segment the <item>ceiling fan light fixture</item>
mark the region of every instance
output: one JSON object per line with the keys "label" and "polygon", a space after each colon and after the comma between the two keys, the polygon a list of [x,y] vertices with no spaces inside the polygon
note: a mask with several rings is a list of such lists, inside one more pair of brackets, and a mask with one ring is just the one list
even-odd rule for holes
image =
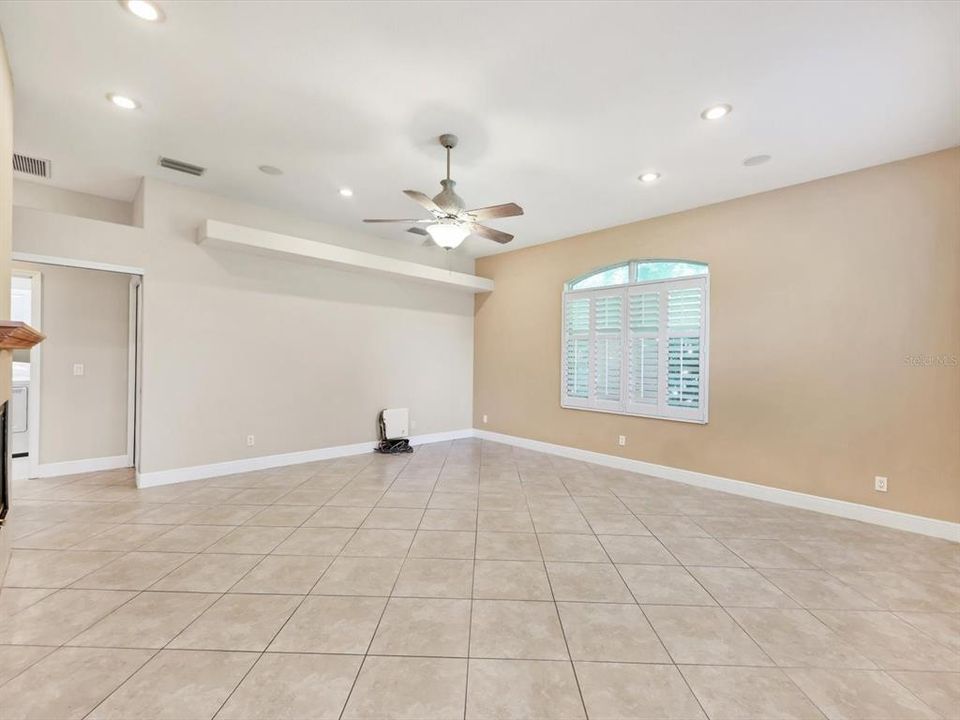
{"label": "ceiling fan light fixture", "polygon": [[435,243],[444,249],[451,250],[459,246],[466,238],[471,233],[468,229],[456,223],[435,223],[427,227],[426,230]]}

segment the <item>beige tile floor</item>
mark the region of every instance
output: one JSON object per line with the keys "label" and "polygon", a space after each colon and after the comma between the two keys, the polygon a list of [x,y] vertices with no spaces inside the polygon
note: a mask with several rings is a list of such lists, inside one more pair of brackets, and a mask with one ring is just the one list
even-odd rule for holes
{"label": "beige tile floor", "polygon": [[960,717],[960,552],[954,544],[490,443],[468,440],[420,447],[415,454],[397,457],[361,456],[143,490],[123,471],[18,482],[10,522],[14,552],[0,591],[0,718],[204,718],[233,719],[324,718],[670,719],[752,720],[809,719],[905,720]]}

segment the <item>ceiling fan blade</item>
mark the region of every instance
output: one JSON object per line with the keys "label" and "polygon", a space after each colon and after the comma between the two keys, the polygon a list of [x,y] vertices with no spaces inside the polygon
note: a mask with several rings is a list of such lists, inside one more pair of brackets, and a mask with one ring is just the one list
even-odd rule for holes
{"label": "ceiling fan blade", "polygon": [[471,216],[474,220],[479,221],[523,215],[524,211],[520,206],[514,203],[507,203],[505,204],[490,206],[466,211],[466,215]]}
{"label": "ceiling fan blade", "polygon": [[405,190],[402,192],[426,209],[432,212],[436,212],[443,213],[442,209],[429,197],[425,194],[421,192],[413,190]]}
{"label": "ceiling fan blade", "polygon": [[429,233],[425,229],[417,227],[410,227],[407,231],[411,233],[420,235],[425,236],[429,236]]}
{"label": "ceiling fan blade", "polygon": [[504,232],[475,223],[468,223],[467,226],[472,234],[503,244],[510,242],[514,236]]}
{"label": "ceiling fan blade", "polygon": [[364,219],[363,222],[370,223],[432,223],[436,221],[432,219],[427,220],[421,219]]}

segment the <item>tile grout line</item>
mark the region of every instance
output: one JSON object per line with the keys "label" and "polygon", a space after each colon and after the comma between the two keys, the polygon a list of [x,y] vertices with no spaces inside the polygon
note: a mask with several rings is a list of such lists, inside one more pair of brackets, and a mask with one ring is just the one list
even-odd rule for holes
{"label": "tile grout line", "polygon": [[[703,566],[689,566],[684,563],[668,548],[661,542],[660,544],[667,550],[679,564],[679,566],[686,570],[688,575],[697,583],[716,605],[716,607],[721,608],[728,618],[752,641],[754,645],[756,645],[758,650],[773,663],[772,667],[780,669],[782,675],[788,679],[792,685],[804,695],[815,707],[819,709],[826,715],[826,712],[820,705],[813,701],[813,698],[809,697],[805,691],[800,686],[795,683],[791,677],[784,672],[777,663],[756,639],[747,630],[730,612],[714,595],[700,580],[696,575],[689,571],[688,567],[705,567]],[[663,645],[674,664],[687,687],[696,699],[698,704],[699,704],[705,715],[710,716],[709,715],[701,702],[699,697],[696,693],[688,680],[686,675],[681,671],[679,666],[674,658],[672,653],[668,650],[656,628],[648,616],[641,603],[637,601],[637,604],[653,631],[657,636],[657,637]],[[747,567],[752,567],[747,562],[733,551],[728,548],[727,549],[743,561]],[[726,548],[726,544],[711,535],[710,538],[719,543]],[[637,516],[637,520],[643,525],[643,521]],[[618,574],[620,571],[615,562],[613,567],[617,567]],[[699,527],[701,527],[694,521],[690,521]],[[616,499],[620,500],[619,494]],[[633,594],[632,589],[629,593]],[[634,596],[634,600],[636,600],[636,596]],[[634,512],[631,508],[631,513]],[[656,538],[659,542],[659,537]],[[627,587],[629,591],[629,584]],[[633,514],[636,516],[636,513]]]}
{"label": "tile grout line", "polygon": [[[677,663],[676,660],[647,614],[642,605],[620,571],[620,567],[613,560],[606,547],[595,533],[595,537],[617,573],[625,587],[630,594],[644,619],[657,639],[661,647],[670,661],[672,666],[683,681],[691,695],[697,703],[706,718],[710,717],[705,707]],[[679,561],[661,542],[661,547],[679,562]],[[593,526],[588,518],[585,518],[589,526],[593,529]],[[643,524],[637,516],[637,521]],[[710,597],[716,601],[711,595]]]}
{"label": "tile grout line", "polygon": [[[698,662],[628,661],[591,659],[578,661],[596,665],[676,666],[680,668],[697,667],[728,668],[737,668],[774,671],[781,670],[821,670],[848,671],[858,673],[881,673],[905,672],[928,675],[956,675],[957,671],[945,670],[919,670],[888,668],[851,668],[841,665],[831,665],[815,666],[797,664],[772,666],[746,663],[713,662],[709,663]],[[218,653],[254,655],[304,655],[350,657],[362,657],[364,653],[358,652],[341,652],[298,650],[276,650],[266,651],[233,649],[229,650],[205,648],[177,648],[177,652],[190,653]],[[370,653],[370,657],[381,657],[414,659],[419,658],[466,660],[463,655],[423,654],[416,655],[385,652]],[[99,645],[69,646],[65,649],[93,649],[127,651],[158,652],[166,648],[152,648]],[[478,660],[509,661],[515,660],[530,662],[563,663],[564,659],[547,659],[535,656],[512,658],[482,655],[473,657]],[[490,602],[528,602],[534,604],[548,604],[552,601],[519,601],[494,599]],[[57,646],[46,645],[12,646],[3,647],[29,647],[56,650]]]}
{"label": "tile grout line", "polygon": [[[446,462],[446,453],[437,474],[437,478],[434,482],[422,514],[404,556],[396,577],[386,598],[384,605],[357,670],[350,688],[343,702],[338,718],[342,720],[348,706],[354,690],[365,665],[371,649],[398,582],[402,573],[411,549],[422,524],[424,517],[435,492],[441,474]],[[397,479],[408,466],[410,462],[409,458],[381,495],[385,494],[395,484]]]}
{"label": "tile grout line", "polygon": [[[661,644],[684,683],[706,716],[709,716],[699,697],[690,684],[686,676],[681,669],[681,665],[677,663],[673,655],[666,646],[655,626],[650,620],[645,611],[642,604],[637,601],[636,597],[623,577],[618,564],[614,562],[606,548],[594,532],[595,537],[601,546],[629,592],[634,599],[642,614]],[[715,607],[723,609],[724,613],[751,639],[764,656],[768,657],[773,663],[773,668],[780,669],[780,666],[770,658],[768,654],[746,629],[742,627],[737,619],[730,614],[726,606],[722,605],[717,599],[703,584],[695,575],[688,570],[689,566],[685,564],[671,551],[662,542],[656,534],[651,531],[651,537],[655,538],[663,549],[677,561],[679,567],[682,567],[715,603]],[[646,527],[636,512],[625,503],[615,491],[611,489],[610,491],[630,512],[644,527]],[[815,707],[820,708],[820,706],[816,703],[785,673],[781,669],[781,673],[806,697],[812,702]],[[709,537],[725,547],[723,542],[712,536]],[[585,518],[589,526],[593,527],[589,520]],[[699,527],[695,521],[690,521],[692,522]],[[749,563],[744,563],[749,567]]]}
{"label": "tile grout line", "polygon": [[474,546],[472,562],[470,605],[468,628],[468,638],[466,656],[466,672],[464,694],[463,718],[466,720],[469,703],[469,683],[472,648],[472,632],[476,590],[476,580],[477,552],[479,533],[480,492],[483,480],[483,463],[482,440],[477,451],[478,458],[476,507],[474,529]]}
{"label": "tile grout line", "polygon": [[[107,501],[98,500],[94,502],[85,500],[81,501],[71,499],[44,501],[36,501],[31,507],[39,508],[45,505],[53,507],[57,503],[62,502],[64,506],[77,506],[83,513],[91,518],[90,522],[96,522],[96,513],[107,510],[111,505],[122,506],[130,504],[122,498],[118,498]],[[113,521],[115,522],[102,524],[110,526],[97,532],[83,540],[80,540],[72,544],[62,548],[36,548],[34,549],[39,551],[48,550],[52,552],[75,549],[76,545],[80,545],[99,535],[110,532],[112,528],[128,524],[160,525],[167,526],[167,523],[135,523],[126,523]],[[113,560],[111,560],[105,565],[95,569],[81,576],[81,580],[89,575],[98,571],[103,567],[106,567],[133,552],[138,552],[141,545],[138,545],[124,551],[118,551],[117,553],[119,557]],[[118,611],[128,603],[130,602],[140,594],[148,591],[160,593],[166,591],[156,590],[149,590],[152,585],[134,594],[135,595],[103,617],[95,621],[89,626],[92,627],[99,623],[105,618]],[[593,515],[583,512],[583,506],[577,501],[577,497],[582,497],[579,495],[575,495],[571,494],[569,485],[562,479],[563,474],[562,468],[558,468],[558,473],[560,476],[560,481],[564,484],[566,491],[566,496],[572,498],[577,505],[581,513],[585,518]],[[59,525],[65,525],[69,524],[69,520],[59,520],[44,528],[35,530],[24,535],[23,537],[31,536],[55,529]],[[479,534],[478,519],[480,510],[479,503],[479,496],[476,510],[477,518],[475,526],[474,556],[473,560],[474,580],[477,561],[476,554],[478,543],[478,532]],[[303,504],[291,505],[287,503],[282,503],[276,501],[263,505],[258,505],[258,510],[254,513],[253,517],[269,508],[274,507],[288,506],[291,507],[301,507]],[[266,558],[274,556],[273,550],[268,553],[227,553],[230,554],[256,554],[261,556],[259,561],[243,576],[245,578],[264,562]],[[153,514],[165,506],[169,506],[176,505],[183,501],[172,500],[164,503],[155,503],[149,505],[156,505],[156,507],[149,507],[149,509],[143,510],[148,514]],[[928,633],[924,632],[922,629],[916,628],[913,624],[908,622],[892,611],[885,610],[885,607],[881,607],[876,610],[876,612],[888,612],[895,615],[897,617],[902,621],[914,628],[919,636],[929,637]],[[183,522],[185,523],[173,524],[160,534],[161,536],[167,534],[176,527],[194,526],[205,525],[210,525],[210,523],[197,523]],[[82,497],[85,498],[92,494],[99,494],[102,492],[107,493],[112,487],[112,485],[106,485],[100,486],[94,485],[94,490],[90,493],[84,492]],[[310,478],[306,478],[301,480],[298,485],[284,488],[285,491],[280,500],[295,492],[297,488],[309,482]],[[711,535],[707,532],[707,537],[709,537],[723,546],[735,556],[739,556],[739,554],[734,550],[721,538]],[[202,503],[196,503],[197,509],[195,513],[190,517],[193,517],[206,512],[213,507]],[[697,525],[696,520],[699,516],[697,515],[691,516],[678,513],[675,515],[667,513],[667,515],[680,518],[684,518]],[[347,479],[339,488],[341,490],[353,480],[357,476],[363,473],[364,469],[370,465],[368,462],[364,467],[357,471],[353,477]],[[223,537],[227,537],[241,527],[248,527],[246,519],[245,521],[237,525],[228,526],[229,528],[228,533]],[[127,508],[122,510],[118,513],[112,513],[112,517],[123,517],[127,514],[134,513],[134,510]],[[538,547],[541,553],[541,562],[544,566],[546,573],[546,561],[543,557],[542,548],[540,544],[540,533],[537,533],[535,528],[535,534],[537,535]],[[607,488],[605,495],[598,495],[595,497],[604,497],[607,493],[611,494],[619,500],[619,496],[616,495],[616,491],[613,489],[614,485],[610,484]],[[42,589],[51,591],[47,597],[65,589],[75,589],[77,588],[62,587],[57,588],[42,588]],[[238,495],[248,489],[256,489],[257,486],[253,485],[238,486],[240,487],[236,491],[235,495]],[[845,583],[834,575],[828,568],[822,568],[822,571],[832,577],[840,583],[847,587]],[[766,575],[763,573],[761,568],[758,568],[746,562],[747,567],[759,573],[762,577],[766,578]],[[209,548],[203,548],[205,549],[195,553],[186,553],[191,555],[190,560],[206,553]],[[229,593],[237,583],[241,582],[243,578],[240,579],[229,589],[225,592],[221,594],[218,600],[228,594],[242,594],[240,593]],[[632,508],[627,507],[627,509],[642,526],[643,522]],[[432,499],[434,492],[440,492],[439,484],[439,480],[434,482],[433,491],[429,494]],[[813,614],[813,611],[817,609],[804,606],[801,602],[799,608],[804,610],[809,614]],[[678,562],[678,567],[681,567],[688,571],[692,567],[702,567],[699,565],[687,565]],[[593,487],[588,484],[587,487],[582,488],[578,486],[578,490],[582,490],[585,492],[590,493],[595,491]],[[733,605],[723,605],[719,603],[713,607],[722,607],[725,611],[728,608],[734,608],[739,606]],[[733,620],[747,636],[753,640],[752,636],[741,626],[739,624],[736,620],[736,618],[732,618]],[[587,524],[591,526],[591,531],[594,537],[599,541],[599,537],[588,519]],[[22,608],[18,611],[23,611],[34,605],[38,602],[43,602],[43,597],[41,599]],[[790,593],[786,593],[783,589],[778,587],[777,584],[767,578],[768,581],[783,592],[790,598]],[[383,496],[385,493],[382,492],[379,500],[374,503],[374,507],[380,507],[379,503],[382,502]],[[892,679],[887,671],[882,669],[878,671],[889,679]],[[318,579],[314,584],[310,591],[303,598],[309,597],[316,585],[320,580]],[[631,589],[630,593],[633,598],[633,604],[640,605]],[[471,592],[471,628],[472,626],[473,592]],[[709,597],[715,601],[713,594],[707,591],[705,587],[703,588],[707,595]],[[468,634],[468,656],[467,661],[469,665],[470,637]],[[783,669],[788,667],[775,664],[774,663],[773,668]],[[651,533],[650,536],[659,541],[661,539],[655,533]],[[410,547],[408,547],[407,554],[404,558],[404,563],[410,554]],[[191,492],[187,493],[187,496],[191,495],[196,489],[195,487],[191,487]],[[342,557],[342,548],[334,558]],[[693,577],[702,588],[703,586],[699,579],[694,576]],[[527,504],[528,515],[532,515],[529,504]],[[300,525],[295,527],[293,531],[302,526],[306,520],[300,523]],[[656,632],[655,628],[653,628],[655,633],[662,644],[662,640]],[[672,664],[676,667],[681,667],[674,660]],[[609,554],[601,543],[600,543],[609,559]],[[215,485],[211,487],[235,487],[233,486],[223,486]],[[907,692],[913,697],[913,692],[906,688]],[[619,567],[616,563],[612,563],[617,570],[619,571]],[[594,496],[588,494],[581,496],[585,498]],[[79,477],[70,482],[80,482]],[[53,652],[56,652],[56,647],[64,647],[65,645],[55,646]],[[604,477],[605,481],[610,483],[610,478]],[[947,573],[943,571],[938,571],[942,576]],[[86,628],[78,633],[81,634],[90,628]],[[685,667],[694,664],[686,663],[682,665]],[[390,485],[391,487],[396,481],[396,476]],[[142,552],[164,552],[162,551],[139,551]],[[168,574],[175,572],[176,568],[175,568],[167,573]],[[141,544],[148,544],[152,540],[148,540]],[[944,614],[942,613],[936,613],[930,610],[930,614]],[[270,593],[273,594],[278,594],[285,595],[288,593]],[[261,593],[248,593],[252,595],[263,594]],[[554,595],[554,603],[557,607],[557,602]],[[548,582],[550,584],[549,573],[547,573]],[[266,652],[261,650],[260,657]],[[320,507],[325,507],[327,503],[323,503]],[[322,578],[327,569],[325,569],[320,578]],[[711,565],[707,564],[708,565],[701,565],[708,568]],[[69,484],[71,483],[63,483],[63,487]],[[371,511],[375,508],[369,508],[367,512]],[[354,536],[358,528],[354,528]],[[938,638],[930,638],[936,642]],[[731,667],[739,667],[739,665],[731,665]],[[549,497],[550,493],[548,492],[544,494]],[[449,445],[447,455],[450,455]],[[237,507],[241,507],[241,505],[234,503]],[[290,595],[295,595],[300,593],[290,593]],[[364,657],[369,653],[369,647]],[[893,679],[899,687],[899,682]],[[253,527],[259,527],[256,525],[249,525]],[[609,533],[612,535],[617,535],[617,533]],[[638,563],[641,565],[646,565],[646,563]],[[927,572],[933,573],[935,571],[931,570]],[[551,592],[553,595],[552,586],[552,582],[551,585]],[[657,603],[649,603],[652,605],[657,605]],[[42,661],[44,659],[42,658],[36,662]],[[665,513],[654,513],[663,515]],[[224,523],[220,523],[217,525],[224,525]],[[29,550],[35,548],[24,548]],[[215,545],[220,540],[214,542]],[[565,632],[564,634],[564,639],[566,640]],[[569,654],[569,644],[568,646],[568,656]],[[347,706],[345,701],[344,708]],[[423,509],[425,513],[427,508]],[[627,515],[627,512],[621,514]],[[423,519],[421,515],[421,524]],[[285,528],[290,526],[281,526]],[[393,585],[396,586],[396,580]],[[389,598],[387,598],[387,602],[389,603]],[[728,617],[730,614],[728,611],[727,613]],[[195,503],[187,503],[191,505]],[[415,532],[414,538],[415,540],[416,530]],[[629,565],[634,563],[626,563]],[[930,673],[934,671],[926,671]],[[667,550],[668,554],[671,551]],[[286,620],[289,621],[289,616]],[[646,620],[649,624],[649,619]],[[621,579],[622,581],[622,575],[620,575]],[[301,603],[302,605],[303,600],[302,598]],[[641,605],[641,612],[643,609]],[[381,612],[381,619],[383,615]],[[183,562],[189,562],[189,560]],[[905,569],[903,572],[907,572]],[[79,582],[79,580],[73,582]],[[292,612],[290,618],[293,614]],[[572,655],[571,658],[572,663]]]}
{"label": "tile grout line", "polygon": [[[561,634],[566,649],[568,662],[573,675],[585,720],[590,720],[579,676],[569,646],[552,583],[540,541],[540,537],[525,491],[524,492],[526,509],[536,538],[541,557],[541,562],[547,582]],[[521,490],[523,483],[523,476],[520,472]]]}
{"label": "tile grout line", "polygon": [[[123,681],[101,699],[84,717],[88,717],[93,713],[105,702],[118,691],[138,672],[148,663],[157,656],[177,637],[188,627],[190,626],[211,607],[223,597],[227,592],[224,592],[201,612],[178,633],[160,648],[156,649],[150,657],[132,673],[126,677]],[[136,597],[138,597],[163,579],[188,562],[200,555],[203,551],[194,554],[189,558],[166,573],[138,593],[132,598],[128,602],[132,601]],[[110,613],[94,623],[93,623],[79,633],[73,639],[92,627],[113,613]],[[158,537],[168,534],[166,533],[161,533]],[[151,541],[147,540],[144,544]],[[112,612],[120,609],[118,608]],[[181,527],[181,525],[175,527]]]}
{"label": "tile grout line", "polygon": [[[118,685],[96,704],[96,705],[85,717],[89,716],[92,713],[112,696],[116,693],[141,669],[155,657],[168,648],[171,643],[198,620],[214,605],[229,593],[229,588],[221,594],[214,600],[191,621],[178,632],[160,648],[155,651],[135,672],[128,676]],[[205,553],[202,550],[199,552],[195,553],[189,558],[179,565],[169,571],[149,585],[146,589],[142,590],[133,597],[136,597],[145,592],[181,567],[188,562]],[[241,679],[231,691],[228,697],[232,695],[235,690],[250,671],[256,664],[257,660],[255,660]],[[73,639],[81,634],[98,622],[99,622],[108,616],[105,616],[89,626],[72,638]],[[306,479],[297,486],[301,485],[310,479]],[[215,593],[201,593],[204,594],[218,594],[214,592]],[[216,543],[216,541],[207,547],[209,547]],[[249,571],[243,575],[245,576],[251,571]],[[184,525],[179,525],[175,527],[181,527]],[[259,562],[254,565],[255,568],[259,563]],[[129,602],[135,598],[130,598]],[[236,583],[230,586],[232,588]],[[165,534],[167,533],[162,533],[161,536]],[[215,712],[219,712],[219,709]]]}
{"label": "tile grout line", "polygon": [[[687,565],[683,563],[680,559],[661,542],[661,546],[671,554],[678,563],[715,603],[717,607],[721,608],[724,612],[747,637],[753,642],[763,655],[767,657],[773,664],[772,667],[779,669],[782,675],[787,678],[792,685],[817,708],[826,715],[826,710],[822,708],[801,688],[792,679],[773,659],[769,654],[753,636],[741,624],[729,611],[726,606],[722,605],[714,595],[701,581],[694,573],[690,572]],[[678,672],[686,685],[697,701],[705,715],[709,716],[699,697],[686,676],[680,668],[680,666],[673,657],[672,653],[666,647],[655,626],[650,620],[643,608],[642,603],[637,603],[648,622],[667,652]],[[724,548],[726,544],[711,535],[710,537],[721,544]],[[728,548],[728,550],[739,558],[740,556]],[[752,567],[741,558],[740,558],[748,567]],[[691,521],[698,527],[700,527],[695,521]],[[614,564],[619,574],[619,569],[614,562]],[[637,520],[643,524],[638,516]],[[635,514],[631,508],[631,513]],[[619,496],[616,497],[620,500]]]}
{"label": "tile grout line", "polygon": [[[274,633],[264,646],[263,650],[259,651],[257,657],[236,684],[232,688],[218,708],[211,716],[211,720],[219,714],[264,656],[269,648],[297,612],[311,595],[313,590],[325,575],[343,549],[357,533],[363,520],[357,526],[352,532],[338,552],[331,560],[320,574],[307,593],[302,596],[300,600]],[[373,457],[365,464],[353,475],[347,478],[345,482],[337,488],[334,496],[342,490],[365,469],[373,463]],[[309,516],[275,547],[278,547],[299,529],[303,528],[305,523],[327,505],[323,503],[317,511]],[[230,590],[241,582],[271,554],[264,556],[261,560],[231,586]],[[316,474],[295,486],[288,492],[293,492],[314,478]],[[221,599],[229,593],[229,588],[221,597]],[[193,621],[199,620],[203,613]],[[311,557],[324,557],[322,556],[307,556]],[[287,493],[280,497],[285,497]]]}

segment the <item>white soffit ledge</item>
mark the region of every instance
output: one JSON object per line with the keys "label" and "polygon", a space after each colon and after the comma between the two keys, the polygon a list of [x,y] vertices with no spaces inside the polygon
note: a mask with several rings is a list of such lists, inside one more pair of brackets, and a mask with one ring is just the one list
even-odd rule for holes
{"label": "white soffit ledge", "polygon": [[208,219],[199,226],[197,243],[211,247],[241,251],[262,255],[304,260],[328,266],[406,278],[417,282],[433,284],[474,293],[493,291],[494,282],[490,279],[366,252],[326,243],[261,230]]}

